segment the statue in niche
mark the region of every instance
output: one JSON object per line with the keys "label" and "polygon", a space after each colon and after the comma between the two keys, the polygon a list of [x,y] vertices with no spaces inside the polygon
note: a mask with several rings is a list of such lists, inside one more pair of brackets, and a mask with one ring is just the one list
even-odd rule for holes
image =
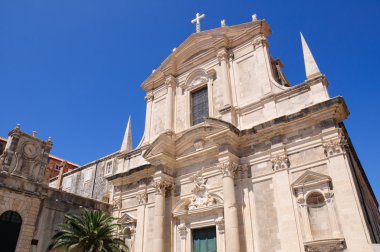
{"label": "statue in niche", "polygon": [[191,199],[191,201],[189,205],[189,210],[197,209],[197,208],[209,206],[216,204],[216,199],[210,195],[206,186],[207,179],[206,179],[202,176],[203,170],[196,172],[192,179],[194,183],[194,187],[192,191],[193,195]]}

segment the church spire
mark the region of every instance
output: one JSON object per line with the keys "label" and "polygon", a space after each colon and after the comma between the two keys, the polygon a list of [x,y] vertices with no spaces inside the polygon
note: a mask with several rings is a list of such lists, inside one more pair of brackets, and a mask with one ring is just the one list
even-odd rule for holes
{"label": "church spire", "polygon": [[322,75],[310,50],[302,33],[300,33],[301,37],[302,46],[304,59],[306,73],[307,79],[311,79],[318,76]]}
{"label": "church spire", "polygon": [[132,149],[132,140],[131,123],[131,116],[129,116],[129,117],[123,140],[120,151],[131,151]]}

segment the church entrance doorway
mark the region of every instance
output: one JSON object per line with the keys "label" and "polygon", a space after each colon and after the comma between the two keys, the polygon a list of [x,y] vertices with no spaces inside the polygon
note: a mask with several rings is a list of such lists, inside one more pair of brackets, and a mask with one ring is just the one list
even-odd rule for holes
{"label": "church entrance doorway", "polygon": [[217,251],[216,238],[216,227],[214,227],[216,226],[198,229],[194,229],[192,230],[193,242],[193,252],[215,252]]}
{"label": "church entrance doorway", "polygon": [[16,212],[12,211],[5,211],[0,217],[0,237],[1,251],[6,252],[12,252],[16,251],[16,248],[22,222],[21,216]]}

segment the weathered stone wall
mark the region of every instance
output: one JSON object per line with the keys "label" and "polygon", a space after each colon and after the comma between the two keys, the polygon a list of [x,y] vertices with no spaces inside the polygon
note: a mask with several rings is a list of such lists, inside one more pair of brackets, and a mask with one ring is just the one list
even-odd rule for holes
{"label": "weathered stone wall", "polygon": [[[64,215],[68,213],[79,213],[86,208],[91,209],[95,209],[100,210],[106,212],[111,212],[110,205],[87,198],[81,197],[76,195],[61,191],[50,189],[48,193],[46,198],[42,200],[41,207],[41,211],[38,217],[38,221],[36,224],[36,232],[33,238],[39,241],[35,251],[39,252],[43,252],[47,251],[47,248],[51,242],[51,238],[54,234],[59,224],[63,223],[64,219]],[[28,242],[30,243],[30,239]]]}

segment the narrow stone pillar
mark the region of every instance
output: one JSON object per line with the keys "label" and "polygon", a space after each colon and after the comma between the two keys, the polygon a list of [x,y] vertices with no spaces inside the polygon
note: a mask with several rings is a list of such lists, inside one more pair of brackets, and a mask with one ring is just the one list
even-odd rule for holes
{"label": "narrow stone pillar", "polygon": [[305,200],[303,194],[299,194],[299,196],[297,200],[298,205],[300,209],[301,216],[301,220],[304,233],[306,242],[307,241],[311,241],[313,239],[312,237],[309,219],[307,205]]}
{"label": "narrow stone pillar", "polygon": [[166,109],[166,123],[165,128],[168,130],[173,130],[173,118],[174,112],[173,99],[174,101],[173,87],[175,87],[175,77],[171,76],[170,76],[166,79],[165,83],[167,87]]}
{"label": "narrow stone pillar", "polygon": [[182,221],[180,222],[182,223],[178,225],[177,229],[181,239],[180,244],[181,252],[185,252],[186,250],[186,241],[187,233],[188,233],[186,224]]}
{"label": "narrow stone pillar", "polygon": [[145,125],[144,142],[148,142],[150,141],[151,121],[152,103],[154,96],[153,97],[153,92],[154,91],[150,92],[145,96],[146,104],[146,114]]}
{"label": "narrow stone pillar", "polygon": [[139,251],[143,252],[144,250],[143,246],[144,236],[145,210],[148,197],[146,190],[147,189],[143,189],[143,190],[138,192],[136,196],[137,200],[138,200],[137,217],[136,233],[135,246],[135,251]]}
{"label": "narrow stone pillar", "polygon": [[224,107],[228,107],[232,105],[231,92],[228,70],[228,54],[227,50],[224,48],[218,52],[218,58],[220,62],[221,68],[221,78],[222,82],[223,98],[223,102]]}
{"label": "narrow stone pillar", "polygon": [[337,221],[334,205],[333,200],[333,193],[331,192],[326,192],[324,194],[328,211],[330,223],[331,225],[332,235],[337,238],[341,237],[340,231],[339,229],[339,225]]}
{"label": "narrow stone pillar", "polygon": [[164,252],[164,235],[165,213],[165,192],[166,188],[170,186],[170,183],[164,180],[160,179],[158,179],[153,183],[153,187],[156,189],[155,196],[154,222],[154,230],[153,247],[155,252]]}
{"label": "narrow stone pillar", "polygon": [[234,176],[236,171],[238,167],[237,163],[229,161],[224,161],[224,162],[217,164],[221,172],[223,177],[223,181],[224,207],[225,228],[226,240],[226,251],[240,252],[239,231],[237,210],[234,183]]}

